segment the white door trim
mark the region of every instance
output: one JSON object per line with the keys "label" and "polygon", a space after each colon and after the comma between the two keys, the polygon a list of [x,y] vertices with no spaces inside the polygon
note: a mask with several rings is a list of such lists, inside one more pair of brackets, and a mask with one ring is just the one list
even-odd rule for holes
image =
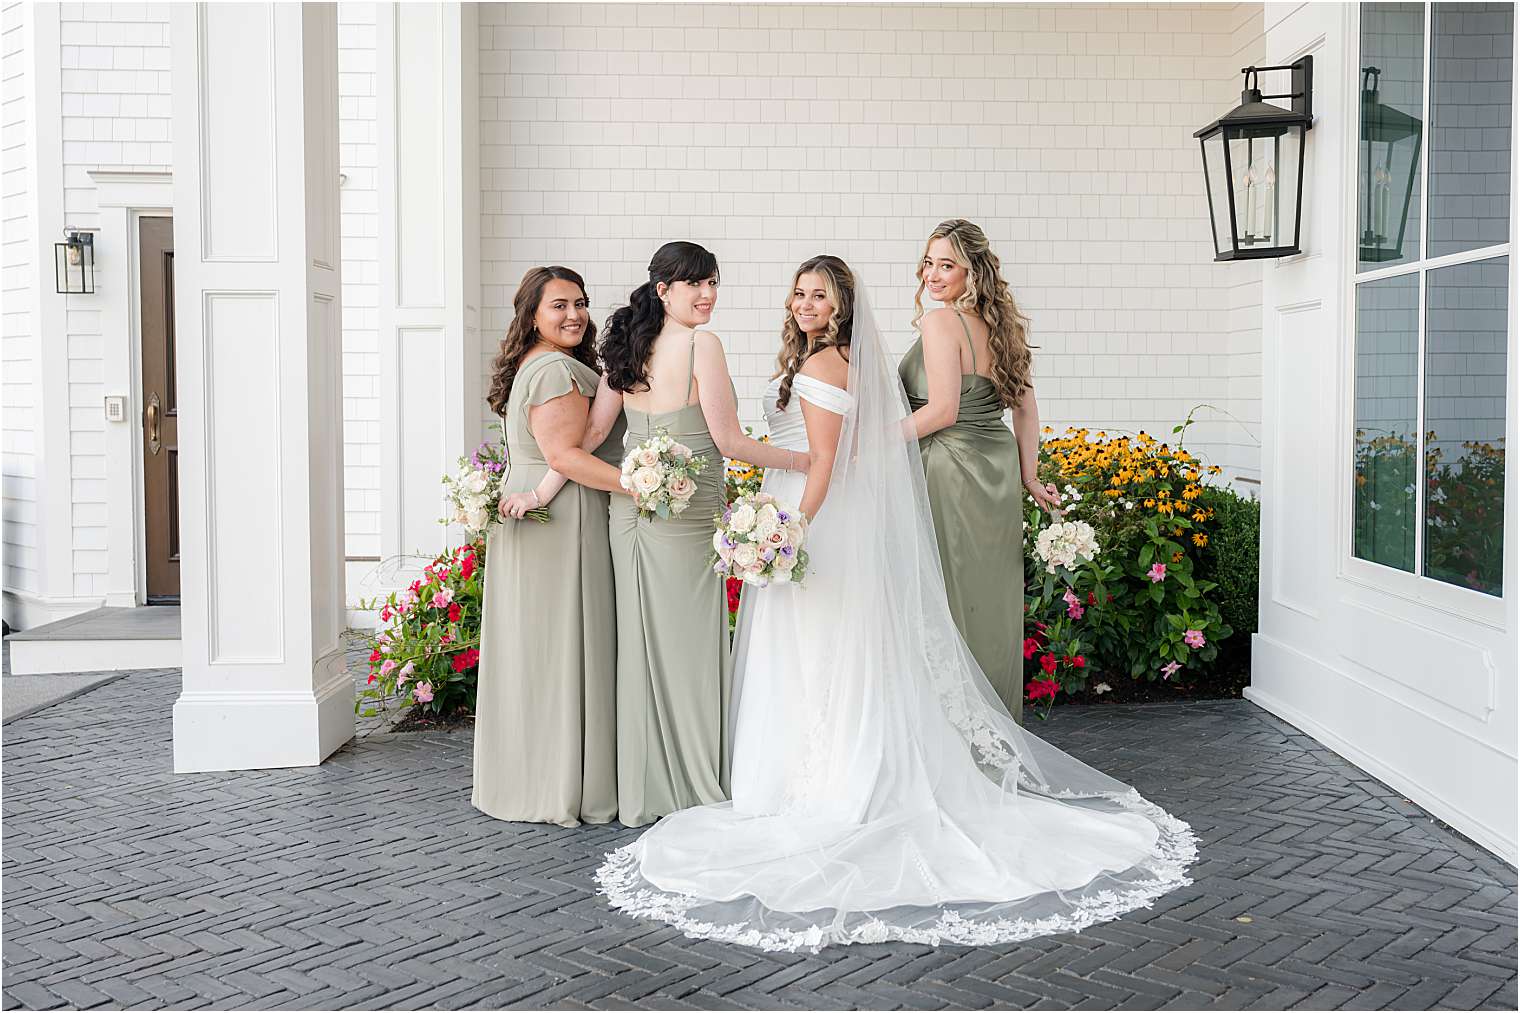
{"label": "white door trim", "polygon": [[102,226],[96,246],[104,351],[103,385],[106,396],[125,396],[127,406],[126,421],[105,425],[108,549],[106,606],[130,607],[146,601],[146,561],[141,450],[143,438],[140,388],[139,219],[173,214],[172,176],[169,172],[89,171],[96,188]]}

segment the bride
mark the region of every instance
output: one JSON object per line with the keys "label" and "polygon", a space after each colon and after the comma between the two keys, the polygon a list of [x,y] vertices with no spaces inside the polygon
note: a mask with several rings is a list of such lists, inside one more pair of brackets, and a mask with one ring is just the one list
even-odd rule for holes
{"label": "bride", "polygon": [[1115,917],[1189,881],[1184,872],[1197,854],[1191,829],[1133,791],[1016,726],[955,629],[948,607],[908,403],[854,277],[840,259],[822,255],[799,266],[788,300],[780,367],[765,396],[772,443],[813,454],[808,474],[768,471],[763,489],[814,518],[807,537],[809,568],[802,586],[788,583],[745,592],[734,649],[732,801],[675,812],[608,857],[596,877],[614,907],[675,925],[687,934],[773,950],[816,950],[825,945],[905,940],[924,944],[994,944],[1072,930]]}

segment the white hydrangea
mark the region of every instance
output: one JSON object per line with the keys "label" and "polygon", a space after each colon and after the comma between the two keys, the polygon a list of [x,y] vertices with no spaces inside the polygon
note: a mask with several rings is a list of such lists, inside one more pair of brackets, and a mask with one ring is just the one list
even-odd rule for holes
{"label": "white hydrangea", "polygon": [[1045,563],[1047,573],[1054,574],[1058,568],[1073,569],[1079,558],[1090,561],[1098,555],[1100,550],[1092,527],[1084,521],[1064,521],[1055,523],[1042,530],[1037,537],[1035,551],[1038,558]]}

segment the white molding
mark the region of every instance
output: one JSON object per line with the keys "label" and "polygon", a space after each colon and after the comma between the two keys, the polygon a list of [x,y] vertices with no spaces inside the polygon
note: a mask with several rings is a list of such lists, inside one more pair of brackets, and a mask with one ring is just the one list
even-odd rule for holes
{"label": "white molding", "polygon": [[146,601],[144,485],[142,451],[139,219],[173,215],[172,173],[155,171],[92,170],[88,174],[95,186],[102,227],[97,242],[101,283],[99,290],[103,360],[102,386],[107,396],[125,396],[128,408],[126,421],[104,426],[108,539],[105,604],[115,606],[136,606]]}

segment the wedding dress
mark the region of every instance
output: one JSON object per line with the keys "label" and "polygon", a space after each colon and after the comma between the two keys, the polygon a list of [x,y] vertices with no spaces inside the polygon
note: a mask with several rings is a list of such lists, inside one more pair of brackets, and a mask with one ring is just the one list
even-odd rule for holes
{"label": "wedding dress", "polygon": [[[949,614],[922,472],[904,395],[861,294],[857,298],[847,391],[798,375],[786,410],[776,409],[777,381],[765,392],[772,442],[787,449],[808,450],[801,408],[804,399],[845,419],[829,491],[806,539],[810,562],[804,583],[745,589],[734,650],[732,800],[673,813],[609,857],[596,876],[610,903],[630,914],[663,920],[692,935],[773,950],[816,950],[825,945],[901,940],[929,944],[994,944],[1071,930],[1114,918],[1190,881],[1184,872],[1197,855],[1192,829],[1140,795],[1016,726],[977,666]],[[800,501],[806,476],[772,469],[763,488],[791,506]]]}

